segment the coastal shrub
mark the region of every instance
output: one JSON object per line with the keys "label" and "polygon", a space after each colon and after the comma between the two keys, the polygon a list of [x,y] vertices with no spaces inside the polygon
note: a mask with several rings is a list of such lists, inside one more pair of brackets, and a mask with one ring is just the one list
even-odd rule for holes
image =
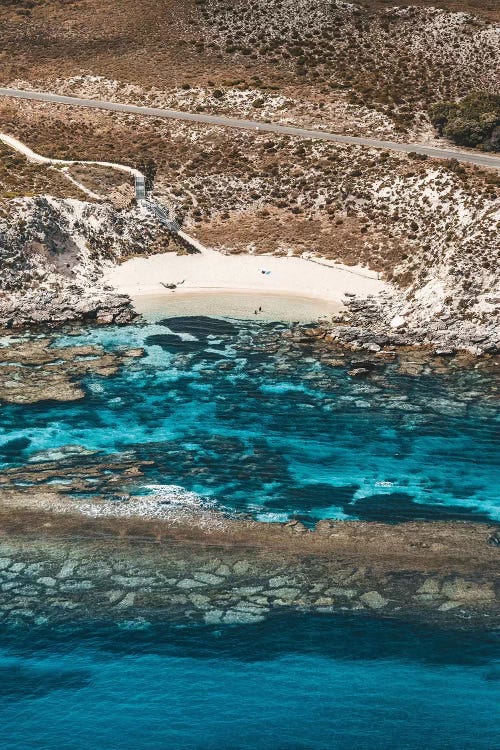
{"label": "coastal shrub", "polygon": [[146,157],[139,158],[138,169],[142,171],[145,177],[145,181],[146,191],[151,191],[152,190],[158,167],[157,163],[153,159]]}
{"label": "coastal shrub", "polygon": [[430,119],[440,134],[448,138],[458,145],[481,148],[485,150],[500,151],[500,95],[478,92],[469,95],[458,102],[440,102],[432,106],[430,110]]}
{"label": "coastal shrub", "polygon": [[455,158],[451,158],[443,161],[443,165],[450,171],[457,175],[465,175],[466,171],[463,165]]}

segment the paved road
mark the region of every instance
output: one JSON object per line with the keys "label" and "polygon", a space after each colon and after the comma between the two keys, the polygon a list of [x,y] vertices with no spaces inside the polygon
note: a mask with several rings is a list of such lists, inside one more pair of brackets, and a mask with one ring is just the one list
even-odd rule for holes
{"label": "paved road", "polygon": [[409,143],[401,143],[354,136],[343,135],[322,131],[249,120],[220,116],[149,107],[144,107],[122,103],[65,96],[52,93],[6,88],[0,88],[0,96],[10,97],[122,112],[131,114],[181,120],[192,122],[286,135],[378,148],[402,152],[414,152],[436,158],[447,159],[454,158],[459,161],[496,169],[500,169],[500,157],[488,154],[457,150],[450,148],[441,148]]}

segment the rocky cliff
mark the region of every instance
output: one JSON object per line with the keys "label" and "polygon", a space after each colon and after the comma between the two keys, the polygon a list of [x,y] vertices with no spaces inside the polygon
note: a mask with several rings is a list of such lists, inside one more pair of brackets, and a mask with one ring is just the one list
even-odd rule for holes
{"label": "rocky cliff", "polygon": [[108,263],[116,262],[132,255],[165,252],[171,244],[171,238],[165,230],[140,207],[119,211],[109,204],[98,204],[72,199],[39,196],[20,198],[3,202],[0,211],[0,325],[11,328],[28,324],[59,325],[70,320],[92,320],[98,323],[125,323],[136,317],[128,299],[103,286],[101,279],[102,268]]}

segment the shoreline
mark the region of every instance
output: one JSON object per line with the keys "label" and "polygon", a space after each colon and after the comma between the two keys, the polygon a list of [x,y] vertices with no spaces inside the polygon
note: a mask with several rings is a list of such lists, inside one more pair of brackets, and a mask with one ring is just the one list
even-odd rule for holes
{"label": "shoreline", "polygon": [[[146,297],[176,295],[185,297],[189,295],[250,294],[284,295],[290,297],[292,310],[294,299],[308,298],[327,305],[337,305],[337,309],[324,310],[326,314],[331,313],[326,334],[349,349],[373,351],[396,347],[429,348],[437,354],[449,356],[462,351],[477,356],[499,353],[500,346],[494,318],[481,324],[462,318],[435,319],[431,314],[424,314],[406,301],[400,290],[377,277],[376,273],[361,267],[346,268],[320,260],[286,256],[241,254],[227,255],[205,247],[197,254],[179,255],[167,253],[131,258],[120,265],[108,266],[103,275],[103,281],[117,294],[129,297],[133,309]],[[164,288],[169,284],[175,285],[175,291]],[[308,322],[323,316],[321,312]],[[287,315],[284,320],[298,320]]]}
{"label": "shoreline", "polygon": [[[379,617],[397,619],[402,617],[466,628],[483,627],[500,623],[498,565],[499,525],[493,521],[414,521],[392,524],[361,520],[318,520],[311,530],[295,519],[273,523],[218,512],[211,507],[168,498],[134,493],[134,488],[150,484],[146,470],[154,465],[154,455],[106,454],[68,442],[68,450],[4,469],[0,478],[0,533],[2,537],[2,557],[10,560],[6,574],[19,584],[13,593],[5,592],[6,608],[26,612],[18,597],[31,596],[27,617],[64,618],[70,613],[97,611],[122,617],[124,608],[130,615],[176,618],[182,622],[247,623],[261,621],[287,608],[292,611],[373,613]],[[79,381],[89,373],[110,377],[128,362],[138,364],[145,351],[139,346],[110,352],[100,346],[82,343],[48,349],[45,341],[36,338],[5,349],[5,379],[10,399],[25,404],[46,398],[71,401],[86,397]],[[398,355],[374,351],[372,359],[358,352],[337,361],[335,344],[319,335],[318,327],[282,331],[283,341],[305,343],[310,353],[326,345],[332,351],[326,361],[343,368],[349,377],[373,378]],[[401,374],[419,376],[426,373],[422,359],[411,353],[399,366]],[[113,583],[87,563],[95,557],[106,571],[112,561]],[[434,372],[446,374],[455,360],[436,361]],[[26,566],[38,571],[33,579],[23,579]],[[247,471],[259,471],[259,463],[247,463]],[[19,391],[11,392],[14,377]],[[469,366],[467,358],[457,366]],[[215,555],[221,562],[213,568]],[[369,382],[358,387],[371,389]],[[48,591],[41,588],[50,580]]]}
{"label": "shoreline", "polygon": [[156,294],[140,294],[131,298],[133,309],[149,322],[166,317],[191,316],[219,317],[250,321],[301,324],[313,323],[320,325],[329,324],[333,318],[343,311],[344,307],[340,303],[319,299],[315,297],[293,294],[285,292],[257,291],[253,289],[201,288],[192,289],[183,286],[178,289]]}
{"label": "shoreline", "polygon": [[225,255],[220,252],[206,248],[199,253],[184,255],[164,253],[149,256],[145,258],[136,257],[107,269],[104,274],[104,282],[113,287],[116,292],[135,298],[146,295],[170,293],[162,284],[177,284],[175,292],[181,294],[211,290],[232,293],[259,293],[280,294],[303,297],[342,304],[345,293],[362,295],[377,294],[387,289],[389,285],[378,278],[375,273],[361,267],[345,268],[294,256],[256,255],[245,254]]}

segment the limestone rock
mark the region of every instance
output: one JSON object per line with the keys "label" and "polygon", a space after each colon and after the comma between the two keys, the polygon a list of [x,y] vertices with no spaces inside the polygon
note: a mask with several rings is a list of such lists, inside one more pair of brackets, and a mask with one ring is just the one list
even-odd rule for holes
{"label": "limestone rock", "polygon": [[443,595],[449,599],[470,603],[476,603],[494,601],[495,595],[492,583],[477,584],[473,582],[461,578],[457,578],[452,581],[444,583],[441,590]]}
{"label": "limestone rock", "polygon": [[201,581],[192,579],[182,579],[177,583],[177,587],[184,589],[189,589],[205,587],[207,584]]}
{"label": "limestone rock", "polygon": [[265,620],[265,616],[251,613],[234,610],[228,610],[222,619],[224,623],[229,624],[252,624],[261,622]]}
{"label": "limestone rock", "polygon": [[269,586],[272,588],[282,587],[287,585],[289,583],[289,579],[285,576],[275,576],[269,579]]}
{"label": "limestone rock", "polygon": [[123,598],[116,606],[116,609],[125,609],[133,606],[135,601],[135,592],[128,592]]}
{"label": "limestone rock", "polygon": [[204,613],[203,619],[206,624],[219,624],[221,621],[223,614],[224,616],[224,611],[219,609],[212,609]]}
{"label": "limestone rock", "polygon": [[416,594],[424,594],[439,595],[440,589],[439,582],[430,578],[425,580],[421,586],[417,589]]}
{"label": "limestone rock", "polygon": [[375,591],[369,591],[362,595],[359,600],[372,609],[380,609],[384,607],[388,604],[388,600],[381,596],[379,592]]}
{"label": "limestone rock", "polygon": [[287,522],[284,526],[285,530],[289,533],[304,533],[308,531],[304,524],[295,520]]}
{"label": "limestone rock", "polygon": [[211,573],[203,572],[196,572],[193,576],[196,581],[200,581],[205,584],[215,585],[222,582],[224,579],[221,577]]}
{"label": "limestone rock", "polygon": [[53,577],[45,576],[47,577],[42,577],[37,579],[37,583],[45,587],[53,587],[56,585],[56,581]]}

